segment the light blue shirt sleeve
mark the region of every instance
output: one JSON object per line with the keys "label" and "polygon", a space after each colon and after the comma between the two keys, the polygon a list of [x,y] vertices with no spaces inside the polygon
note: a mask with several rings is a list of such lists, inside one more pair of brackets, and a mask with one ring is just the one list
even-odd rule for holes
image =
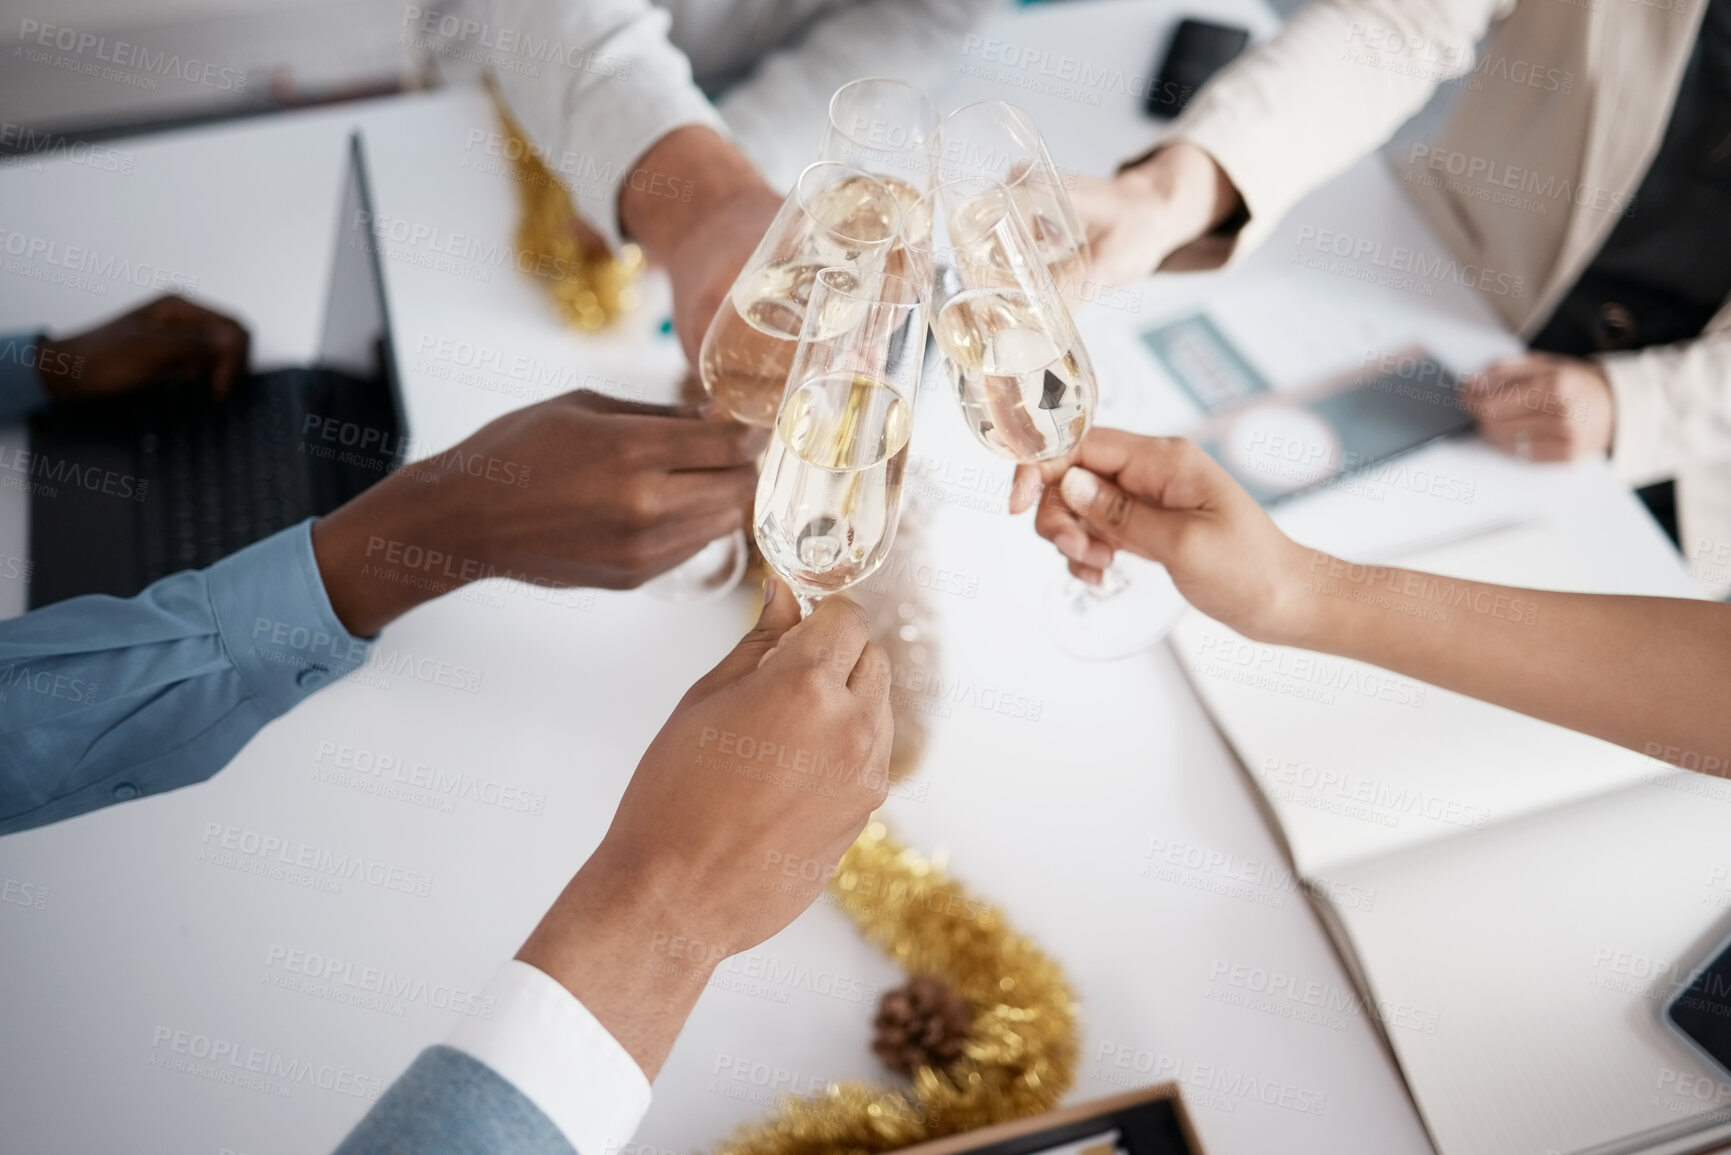
{"label": "light blue shirt sleeve", "polygon": [[33,333],[20,334],[0,334],[0,424],[15,423],[46,403],[48,398],[36,369],[38,335]]}
{"label": "light blue shirt sleeve", "polygon": [[167,576],[129,600],[103,595],[80,596],[0,623],[0,835],[50,823],[107,805],[204,781],[221,769],[259,729],[319,688],[365,664],[371,642],[349,635],[331,608],[312,552],[310,520],[265,539],[207,568]]}

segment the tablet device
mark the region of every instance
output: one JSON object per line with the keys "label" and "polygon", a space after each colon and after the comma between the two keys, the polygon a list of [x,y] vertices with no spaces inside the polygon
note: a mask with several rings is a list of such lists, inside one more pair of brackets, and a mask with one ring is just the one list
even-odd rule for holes
{"label": "tablet device", "polygon": [[1197,441],[1264,506],[1370,469],[1388,461],[1443,437],[1470,430],[1474,423],[1460,379],[1429,354],[1416,350],[1382,359],[1377,369],[1292,394],[1267,394],[1209,420]]}

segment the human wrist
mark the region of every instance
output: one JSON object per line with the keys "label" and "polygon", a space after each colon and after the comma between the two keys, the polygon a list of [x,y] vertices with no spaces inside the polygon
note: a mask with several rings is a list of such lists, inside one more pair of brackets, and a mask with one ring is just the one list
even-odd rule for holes
{"label": "human wrist", "polygon": [[1257,640],[1273,644],[1309,649],[1331,649],[1329,642],[1340,628],[1335,616],[1339,609],[1339,600],[1327,597],[1330,574],[1345,564],[1329,553],[1292,544],[1280,560],[1273,590],[1255,630],[1246,632]]}
{"label": "human wrist", "polygon": [[[708,944],[713,935],[705,935],[670,878],[665,886],[655,881],[652,870],[618,867],[607,861],[606,843],[579,869],[525,943],[518,957],[542,968],[563,982],[560,972],[572,971],[572,944],[606,942],[618,947],[635,946],[651,953],[676,957],[688,978],[705,980],[725,955],[725,946]],[[675,941],[704,943],[704,950],[673,951],[670,944]]]}
{"label": "human wrist", "polygon": [[708,126],[686,125],[674,129],[653,143],[627,175],[619,196],[619,219],[624,233],[644,246],[652,258],[665,263],[673,258],[680,246],[716,208],[741,195],[773,194],[758,172],[730,141]]}
{"label": "human wrist", "polygon": [[1211,155],[1197,145],[1181,139],[1158,149],[1146,160],[1122,171],[1115,179],[1125,196],[1143,211],[1156,213],[1174,248],[1198,239],[1229,219],[1243,204],[1236,188]]}
{"label": "human wrist", "polygon": [[372,637],[393,620],[417,606],[468,583],[472,578],[464,576],[473,566],[444,564],[449,558],[461,562],[470,552],[450,540],[454,519],[439,516],[439,502],[408,489],[418,483],[399,473],[387,478],[313,524],[312,542],[319,573],[334,612],[347,630],[356,637]]}
{"label": "human wrist", "polygon": [[675,888],[657,885],[642,872],[617,869],[607,862],[605,843],[564,889],[517,953],[517,959],[542,971],[572,994],[608,1030],[652,1081],[681,1027],[728,948],[696,930],[685,903],[668,900]]}

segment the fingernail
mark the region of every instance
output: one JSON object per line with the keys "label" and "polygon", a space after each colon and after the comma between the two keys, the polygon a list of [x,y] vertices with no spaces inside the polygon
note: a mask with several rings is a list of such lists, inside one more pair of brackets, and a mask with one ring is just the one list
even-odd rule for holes
{"label": "fingernail", "polygon": [[763,605],[766,609],[772,602],[775,595],[775,587],[776,583],[773,578],[766,578],[764,582],[763,597]]}
{"label": "fingernail", "polygon": [[1094,474],[1078,466],[1074,466],[1067,470],[1061,482],[1060,490],[1067,503],[1078,512],[1084,512],[1100,491],[1100,481]]}
{"label": "fingernail", "polygon": [[1079,562],[1084,561],[1087,548],[1086,536],[1078,532],[1067,530],[1059,534],[1054,540],[1054,544],[1061,554],[1068,558]]}

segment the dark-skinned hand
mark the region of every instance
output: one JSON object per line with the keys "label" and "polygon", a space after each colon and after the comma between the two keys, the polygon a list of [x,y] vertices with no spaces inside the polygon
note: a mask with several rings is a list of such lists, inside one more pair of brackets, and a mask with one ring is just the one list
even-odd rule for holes
{"label": "dark-skinned hand", "polygon": [[[313,531],[314,552],[333,607],[350,632],[366,637],[418,603],[485,576],[506,576],[559,587],[633,588],[687,559],[709,541],[744,527],[756,483],[755,460],[768,434],[727,421],[704,419],[692,408],[643,405],[577,390],[504,415],[448,451],[402,469],[319,521]],[[399,579],[377,577],[381,567]]]}
{"label": "dark-skinned hand", "polygon": [[175,295],[165,295],[89,331],[39,343],[38,372],[47,393],[55,400],[78,400],[109,396],[167,380],[177,379],[207,384],[217,399],[226,397],[247,372],[250,340],[247,330],[236,320]]}

